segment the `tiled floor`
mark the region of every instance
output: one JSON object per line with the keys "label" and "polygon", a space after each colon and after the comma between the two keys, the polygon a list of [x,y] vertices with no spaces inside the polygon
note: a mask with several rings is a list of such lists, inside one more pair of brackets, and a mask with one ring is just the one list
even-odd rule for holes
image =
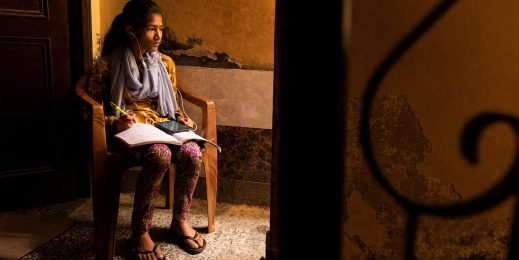
{"label": "tiled floor", "polygon": [[[216,231],[208,234],[203,234],[207,241],[207,248],[202,254],[192,256],[186,253],[170,241],[167,231],[171,218],[170,210],[156,207],[151,233],[152,237],[169,259],[200,259],[233,260],[258,260],[265,255],[265,247],[266,233],[269,228],[269,208],[253,206],[218,203],[216,215]],[[80,200],[12,212],[18,214],[56,214],[66,216],[74,220],[75,224],[65,232],[22,258],[23,260],[42,259],[95,259],[94,252],[92,209],[91,201],[87,199],[78,199]],[[133,193],[121,193],[117,233],[116,234],[116,259],[125,259],[127,249],[125,242],[129,235],[129,227],[132,205]],[[205,200],[194,199],[190,215],[190,222],[193,227],[206,228],[207,224],[206,205]],[[156,205],[164,205],[162,196]]]}

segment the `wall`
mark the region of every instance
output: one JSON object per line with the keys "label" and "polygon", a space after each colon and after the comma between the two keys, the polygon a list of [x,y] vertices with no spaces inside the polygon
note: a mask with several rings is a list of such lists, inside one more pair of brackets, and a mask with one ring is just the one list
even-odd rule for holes
{"label": "wall", "polygon": [[99,56],[100,52],[100,35],[101,28],[100,11],[99,0],[92,0],[91,3],[91,11],[92,27],[91,25],[92,31],[92,52],[94,60]]}
{"label": "wall", "polygon": [[[462,157],[459,146],[462,129],[471,118],[484,111],[496,111],[518,116],[519,90],[515,85],[519,80],[519,49],[516,44],[519,35],[513,31],[519,24],[514,14],[519,10],[519,2],[502,0],[492,1],[460,1],[398,61],[381,83],[372,107],[370,131],[377,159],[386,177],[397,190],[411,200],[430,205],[465,202],[492,187],[505,175],[513,160],[516,138],[510,128],[502,124],[494,125],[483,133],[478,155],[482,159],[478,165],[472,165]],[[343,250],[345,259],[390,258],[401,259],[405,243],[405,230],[408,213],[385,192],[371,174],[364,160],[359,140],[359,115],[363,95],[371,75],[382,60],[405,34],[411,30],[438,1],[386,1],[365,0],[353,2],[353,14],[349,77],[348,126],[344,209]],[[508,236],[515,198],[509,198],[496,207],[480,214],[448,219],[422,215],[418,218],[415,254],[418,259],[502,259],[506,257]]]}
{"label": "wall", "polygon": [[[190,39],[197,39],[197,49],[201,49],[210,53],[223,52],[239,63],[241,68],[269,71],[273,71],[274,55],[274,11],[275,1],[271,0],[258,2],[252,5],[247,1],[232,1],[218,0],[212,1],[208,0],[196,1],[179,0],[171,1],[159,0],[158,3],[165,14],[167,27],[173,31],[178,41],[187,45]],[[127,0],[92,0],[92,10],[94,35],[98,32],[102,37],[106,34],[115,15],[121,12],[123,7]]]}
{"label": "wall", "polygon": [[127,1],[128,0],[91,0],[91,6],[92,32],[93,54],[95,59],[100,55],[101,47],[103,38],[108,31],[115,16],[122,11],[122,8]]}
{"label": "wall", "polygon": [[274,50],[274,0],[252,2],[244,0],[231,1],[221,0],[201,0],[197,1],[183,0],[168,1],[164,0],[159,0],[158,3],[163,7],[168,25],[174,31],[179,42],[187,43],[189,38],[201,39],[199,47],[210,52],[224,52],[248,69],[273,70]]}
{"label": "wall", "polygon": [[[171,56],[177,64],[177,79],[195,91],[214,100],[216,105],[218,132],[218,142],[223,149],[223,153],[219,155],[219,185],[218,200],[229,202],[268,205],[270,201],[270,171],[273,86],[274,26],[274,0],[260,1],[251,4],[247,1],[230,1],[220,0],[210,1],[161,0],[157,1],[165,13],[167,28],[164,37],[163,52]],[[97,1],[100,9],[98,15],[93,14],[93,20],[99,24],[98,34],[104,36],[108,30],[115,15],[121,12],[126,0],[92,0]],[[186,112],[198,123],[201,119],[201,113],[195,107],[185,103]],[[204,198],[203,189],[198,189],[195,196]],[[199,187],[205,187],[203,177]]]}

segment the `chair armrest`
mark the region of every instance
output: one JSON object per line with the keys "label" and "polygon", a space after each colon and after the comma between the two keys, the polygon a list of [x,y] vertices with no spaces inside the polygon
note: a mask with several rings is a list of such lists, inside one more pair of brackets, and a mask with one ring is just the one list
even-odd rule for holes
{"label": "chair armrest", "polygon": [[177,87],[180,91],[183,98],[198,107],[202,109],[202,135],[207,139],[212,142],[217,143],[216,125],[216,116],[215,105],[214,101],[206,97],[200,96],[183,84],[177,81]]}
{"label": "chair armrest", "polygon": [[100,104],[88,95],[86,91],[86,87],[89,79],[88,75],[83,75],[75,86],[76,95],[80,98],[80,105],[82,109],[84,125],[87,127],[90,146],[90,151],[93,158],[91,163],[95,164],[98,162],[104,161],[107,155],[107,147],[105,127],[104,110],[101,104]]}
{"label": "chair armrest", "polygon": [[103,126],[104,128],[104,110],[101,104],[100,104],[88,95],[85,90],[88,78],[88,77],[89,76],[85,75],[80,78],[80,79],[77,84],[75,89],[77,95],[80,99],[83,104],[87,107],[90,112],[92,112],[93,119],[98,119]]}

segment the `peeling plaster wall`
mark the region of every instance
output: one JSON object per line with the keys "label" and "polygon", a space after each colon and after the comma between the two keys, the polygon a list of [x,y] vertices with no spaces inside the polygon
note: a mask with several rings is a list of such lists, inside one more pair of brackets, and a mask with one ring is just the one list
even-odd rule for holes
{"label": "peeling plaster wall", "polygon": [[[389,72],[379,87],[377,98],[373,101],[370,130],[376,158],[386,177],[399,192],[411,200],[424,204],[441,205],[448,203],[462,203],[494,186],[507,172],[514,159],[516,136],[508,126],[498,124],[487,129],[481,138],[478,155],[481,159],[480,164],[471,166],[462,156],[459,147],[462,129],[471,118],[484,111],[497,111],[519,117],[519,65],[519,49],[516,44],[519,36],[515,31],[519,24],[515,14],[519,11],[519,1],[489,0],[460,1],[415,44]],[[408,212],[381,188],[365,163],[359,140],[359,113],[364,91],[375,69],[402,37],[413,28],[438,1],[386,1],[364,0],[353,2],[353,14],[350,55],[347,150],[343,226],[343,245],[344,259],[401,259],[405,245],[405,230]],[[516,197],[509,197],[497,206],[479,214],[448,219],[432,216],[419,215],[415,243],[415,256],[420,259],[505,259],[510,227]]]}
{"label": "peeling plaster wall", "polygon": [[273,70],[274,58],[274,32],[275,0],[259,1],[236,0],[232,1],[224,0],[200,0],[196,1],[186,0],[177,0],[173,1],[163,0],[156,1],[162,6],[166,16],[168,25],[172,28],[180,42],[188,42],[188,38],[196,38],[202,41],[199,48],[212,52],[224,52],[247,69],[264,70]]}
{"label": "peeling plaster wall", "polygon": [[[200,55],[200,53],[208,53],[212,55],[216,53],[225,53],[233,60],[240,64],[245,69],[273,71],[274,61],[274,34],[275,0],[257,1],[252,4],[244,0],[235,1],[217,0],[202,0],[198,1],[180,0],[156,0],[164,12],[167,19],[166,23],[174,32],[175,36],[180,43],[188,44],[196,39],[195,50],[188,55]],[[93,0],[94,5],[99,5],[100,12],[98,17],[94,12],[94,20],[99,20],[99,34],[104,36],[108,30],[114,17],[120,12],[127,0]]]}

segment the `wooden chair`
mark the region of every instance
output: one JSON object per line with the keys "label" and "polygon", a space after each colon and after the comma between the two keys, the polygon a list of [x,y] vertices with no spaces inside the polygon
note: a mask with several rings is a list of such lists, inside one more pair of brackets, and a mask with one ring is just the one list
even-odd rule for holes
{"label": "wooden chair", "polygon": [[[76,86],[75,90],[81,104],[84,126],[88,131],[87,135],[89,146],[89,169],[91,177],[91,188],[93,207],[95,241],[96,259],[113,259],[115,248],[115,236],[117,221],[120,188],[123,173],[131,167],[136,166],[134,162],[123,156],[108,149],[105,128],[104,112],[102,105],[87,95],[86,88],[89,78],[87,73],[81,77]],[[208,232],[214,231],[217,184],[217,149],[211,145],[206,145],[202,150],[206,181],[208,213]],[[213,101],[195,94],[182,84],[177,85],[184,99],[202,109],[202,134],[204,138],[216,143],[216,120],[215,105]],[[172,164],[165,179],[169,179],[165,207],[169,209],[173,208],[173,202],[175,174],[175,168]]]}

